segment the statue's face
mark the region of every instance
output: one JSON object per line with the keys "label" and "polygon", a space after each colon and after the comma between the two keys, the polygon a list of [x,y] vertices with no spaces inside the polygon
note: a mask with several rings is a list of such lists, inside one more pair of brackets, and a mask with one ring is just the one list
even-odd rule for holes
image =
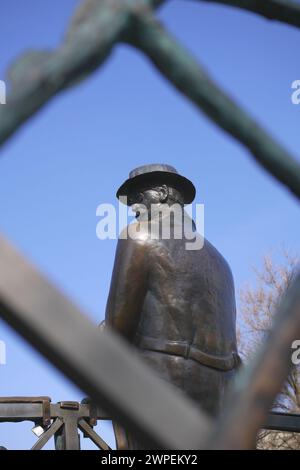
{"label": "statue's face", "polygon": [[143,218],[148,214],[148,219],[150,218],[152,205],[156,205],[166,201],[168,195],[168,191],[166,185],[161,187],[153,188],[146,189],[140,192],[138,192],[131,197],[131,207],[133,211],[136,215],[136,217]]}

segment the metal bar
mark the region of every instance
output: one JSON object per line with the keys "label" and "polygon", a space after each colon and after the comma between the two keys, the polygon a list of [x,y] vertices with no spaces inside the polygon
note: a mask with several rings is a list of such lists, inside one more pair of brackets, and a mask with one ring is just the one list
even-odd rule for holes
{"label": "metal bar", "polygon": [[[22,403],[8,403],[6,404],[0,403],[0,422],[9,422],[30,421],[34,421],[43,417],[43,411],[42,404],[32,403],[20,404]],[[52,419],[62,416],[62,412],[59,404],[50,404],[50,415]],[[79,404],[78,416],[85,418],[90,418],[90,410],[89,405],[83,405]],[[102,409],[103,408],[97,407],[97,419],[106,420],[110,420],[111,418],[109,414]]]}
{"label": "metal bar", "polygon": [[294,1],[284,0],[265,0],[261,1],[253,0],[196,0],[201,2],[218,3],[229,6],[240,8],[262,16],[266,19],[279,21],[293,26],[300,27],[300,4]]}
{"label": "metal bar", "polygon": [[15,403],[4,404],[0,403],[0,422],[16,422],[29,420],[27,421],[34,421],[37,419],[42,419],[43,413],[42,404],[23,404],[19,403],[13,404]]}
{"label": "metal bar", "polygon": [[96,446],[102,450],[111,450],[111,449],[108,445],[93,429],[84,419],[82,419],[78,422],[78,426],[83,432],[86,435],[94,442]]}
{"label": "metal bar", "polygon": [[[90,418],[90,404],[79,404],[78,410],[77,413],[80,418]],[[96,409],[96,416],[98,420],[111,420],[111,415],[104,410],[102,406],[97,406]],[[53,418],[62,416],[62,415],[64,411],[59,403],[55,404],[51,404],[50,410],[52,419]],[[1,415],[1,404],[0,406],[0,417]]]}
{"label": "metal bar", "polygon": [[65,431],[64,427],[65,426],[61,427],[59,431],[55,433],[54,439],[55,443],[55,450],[65,450]]}
{"label": "metal bar", "polygon": [[64,418],[64,446],[65,450],[80,450],[80,437],[78,431],[78,419],[77,415],[74,415],[70,414],[70,415]]}
{"label": "metal bar", "polygon": [[9,75],[12,80],[11,93],[8,97],[6,106],[0,107],[0,146],[13,135],[15,131],[37,112],[51,99],[61,91],[85,79],[104,63],[110,54],[115,44],[121,41],[126,34],[130,33],[132,12],[133,9],[142,9],[159,6],[164,0],[105,0],[100,1],[86,1],[81,4],[73,19],[62,44],[55,50],[47,52],[37,50],[21,56],[10,69]]}
{"label": "metal bar", "polygon": [[202,66],[198,62],[157,20],[153,14],[141,14],[137,14],[136,28],[133,35],[129,39],[130,43],[146,54],[153,64],[162,74],[172,84],[201,111],[218,126],[236,139],[249,150],[252,158],[292,192],[300,200],[300,164],[298,159],[293,156],[263,128],[260,124],[217,85]]}
{"label": "metal bar", "polygon": [[52,424],[41,436],[31,449],[32,450],[40,450],[56,432],[60,429],[63,424],[62,419],[61,421],[58,417]]}
{"label": "metal bar", "polygon": [[300,414],[295,414],[275,412],[271,412],[269,415],[265,425],[262,427],[265,429],[282,431],[289,432],[293,432],[300,433]]}
{"label": "metal bar", "polygon": [[211,426],[210,420],[192,402],[185,399],[181,393],[169,384],[162,382],[154,373],[138,356],[137,352],[118,336],[110,332],[99,333],[98,329],[90,320],[43,277],[6,241],[0,236],[0,315],[15,329],[76,384],[86,392],[95,402],[104,406],[117,421],[140,438],[147,438],[156,448],[185,449],[200,449]]}

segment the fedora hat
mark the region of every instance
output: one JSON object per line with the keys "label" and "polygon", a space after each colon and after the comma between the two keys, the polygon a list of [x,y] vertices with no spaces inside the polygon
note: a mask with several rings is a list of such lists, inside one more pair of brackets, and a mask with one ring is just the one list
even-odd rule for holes
{"label": "fedora hat", "polygon": [[117,198],[124,196],[129,196],[133,191],[137,191],[139,187],[142,188],[150,184],[158,185],[163,184],[169,185],[180,191],[184,198],[184,204],[189,204],[195,199],[196,190],[192,182],[183,176],[179,174],[175,168],[166,164],[148,164],[136,168],[129,173],[129,178],[121,185],[116,194]]}

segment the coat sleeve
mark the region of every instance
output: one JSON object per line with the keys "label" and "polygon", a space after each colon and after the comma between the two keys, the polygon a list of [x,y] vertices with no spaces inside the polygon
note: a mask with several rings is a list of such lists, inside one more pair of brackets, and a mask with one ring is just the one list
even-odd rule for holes
{"label": "coat sleeve", "polygon": [[121,239],[118,242],[115,259],[110,289],[107,303],[105,317],[105,326],[112,328],[128,339],[129,341],[133,340],[139,321],[147,289],[148,270],[147,261],[147,245],[143,240]]}

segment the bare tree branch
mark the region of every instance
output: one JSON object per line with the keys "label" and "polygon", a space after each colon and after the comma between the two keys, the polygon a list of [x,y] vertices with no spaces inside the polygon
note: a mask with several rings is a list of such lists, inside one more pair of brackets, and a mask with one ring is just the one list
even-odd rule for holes
{"label": "bare tree branch", "polygon": [[144,52],[158,69],[182,94],[188,98],[214,122],[238,140],[249,149],[256,161],[290,189],[300,199],[300,163],[295,159],[277,142],[252,118],[215,84],[207,73],[189,53],[173,38],[167,32],[152,15],[141,15],[137,18],[135,32],[131,38],[130,43]]}
{"label": "bare tree branch", "polygon": [[286,23],[293,26],[300,27],[300,4],[294,1],[284,0],[195,0],[199,2],[214,3],[218,3],[246,10],[260,15],[270,20],[275,20]]}
{"label": "bare tree branch", "polygon": [[275,324],[268,339],[263,345],[250,366],[243,370],[237,377],[235,388],[226,407],[226,411],[216,432],[210,439],[210,447],[218,449],[250,449],[255,447],[254,437],[265,421],[268,412],[277,394],[281,388],[292,366],[291,357],[291,343],[300,336],[300,273],[299,273],[277,309]]}
{"label": "bare tree branch", "polygon": [[[296,272],[298,256],[286,250],[281,250],[283,257],[282,262],[275,262],[270,255],[263,257],[263,265],[261,269],[254,268],[256,275],[256,287],[251,287],[248,285],[243,288],[240,293],[240,301],[239,315],[240,329],[239,342],[240,354],[243,350],[244,363],[249,362],[249,358],[256,352],[267,336],[266,333],[271,330],[274,318],[274,313],[281,297],[289,287]],[[298,398],[300,390],[300,370],[298,366],[293,366],[284,384],[272,405],[273,410],[280,410],[291,413],[299,413],[300,410]],[[268,430],[263,434],[260,433],[256,444],[259,448],[270,449],[298,448],[300,444],[300,436],[280,431],[272,431]]]}

